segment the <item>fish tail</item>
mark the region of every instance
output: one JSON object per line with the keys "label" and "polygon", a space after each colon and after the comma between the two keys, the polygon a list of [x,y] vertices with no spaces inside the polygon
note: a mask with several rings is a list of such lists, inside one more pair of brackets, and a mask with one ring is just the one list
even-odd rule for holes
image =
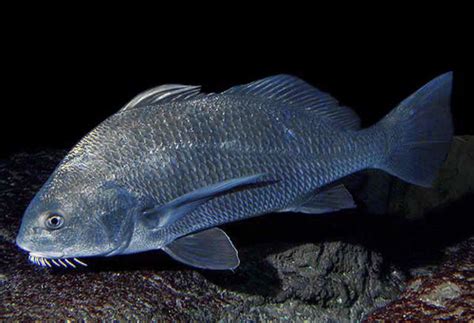
{"label": "fish tail", "polygon": [[410,183],[426,187],[430,187],[435,179],[439,169],[446,158],[453,135],[453,129],[450,105],[452,82],[452,72],[448,72],[432,80],[402,102],[375,126],[384,134],[386,147],[386,154],[376,167],[384,170]]}

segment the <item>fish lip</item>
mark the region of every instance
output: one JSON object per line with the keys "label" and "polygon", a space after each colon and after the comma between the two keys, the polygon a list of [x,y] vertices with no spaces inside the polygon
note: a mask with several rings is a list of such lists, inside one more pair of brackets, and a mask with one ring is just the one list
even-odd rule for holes
{"label": "fish lip", "polygon": [[107,252],[102,255],[105,257],[113,256],[119,254],[122,250],[121,246],[120,245]]}

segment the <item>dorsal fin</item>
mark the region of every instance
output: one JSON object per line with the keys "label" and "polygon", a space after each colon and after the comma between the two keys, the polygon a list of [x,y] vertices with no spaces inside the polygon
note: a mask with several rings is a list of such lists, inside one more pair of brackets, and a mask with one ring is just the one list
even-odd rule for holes
{"label": "dorsal fin", "polygon": [[163,103],[194,98],[200,95],[200,86],[194,86],[174,84],[166,84],[148,90],[139,94],[135,97],[126,105],[122,108],[119,112],[139,107],[151,105],[158,103]]}
{"label": "dorsal fin", "polygon": [[274,100],[284,103],[293,108],[299,108],[312,111],[339,128],[350,129],[360,129],[360,120],[354,111],[347,107],[340,106],[337,100],[330,95],[315,88],[299,78],[293,76],[281,74],[269,77],[243,85],[232,87],[221,94],[240,95],[251,95]]}
{"label": "dorsal fin", "polygon": [[[247,84],[235,86],[223,92],[224,95],[251,95],[273,100],[286,104],[292,108],[299,108],[312,111],[324,120],[339,128],[356,130],[360,128],[360,121],[356,113],[348,107],[340,106],[337,100],[330,95],[315,88],[299,78],[293,76],[281,74],[269,77],[256,81]],[[156,87],[141,93],[134,98],[126,105],[119,112],[160,103],[188,100],[211,95],[200,92],[200,86],[194,86],[174,84],[169,84]]]}

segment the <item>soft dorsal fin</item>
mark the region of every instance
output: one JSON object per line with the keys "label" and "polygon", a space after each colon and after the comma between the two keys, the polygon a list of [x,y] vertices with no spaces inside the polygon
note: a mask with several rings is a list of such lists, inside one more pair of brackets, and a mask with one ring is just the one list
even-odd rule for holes
{"label": "soft dorsal fin", "polygon": [[210,229],[179,238],[163,248],[163,250],[176,260],[195,267],[206,269],[222,270],[229,269],[231,270],[237,268],[240,262],[237,251],[230,239],[223,230],[215,227]]}
{"label": "soft dorsal fin", "polygon": [[148,90],[139,94],[135,97],[126,105],[118,112],[120,112],[134,108],[151,105],[158,103],[163,103],[194,98],[200,95],[200,86],[196,86],[173,84],[166,84]]}
{"label": "soft dorsal fin", "polygon": [[299,108],[312,111],[339,128],[350,129],[360,129],[360,120],[354,111],[347,107],[340,106],[337,100],[330,95],[315,88],[299,78],[293,76],[281,74],[269,77],[243,85],[232,87],[221,94],[240,95],[251,95],[274,100],[284,103],[293,108]]}
{"label": "soft dorsal fin", "polygon": [[166,226],[175,222],[201,205],[220,194],[227,192],[236,188],[257,183],[261,181],[266,174],[258,174],[249,176],[227,180],[209,186],[203,187],[181,196],[163,205],[151,209],[144,212],[143,217],[146,225],[152,230]]}

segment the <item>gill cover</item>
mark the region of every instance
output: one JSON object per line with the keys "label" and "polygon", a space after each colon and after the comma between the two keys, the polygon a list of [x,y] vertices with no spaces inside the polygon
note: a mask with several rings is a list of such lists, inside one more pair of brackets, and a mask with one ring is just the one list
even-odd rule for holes
{"label": "gill cover", "polygon": [[107,182],[102,188],[101,201],[108,204],[107,210],[102,214],[98,214],[98,222],[102,224],[105,231],[114,249],[106,255],[109,256],[119,254],[129,246],[133,234],[135,223],[135,218],[134,213],[136,202],[135,198],[125,189],[112,182]]}

